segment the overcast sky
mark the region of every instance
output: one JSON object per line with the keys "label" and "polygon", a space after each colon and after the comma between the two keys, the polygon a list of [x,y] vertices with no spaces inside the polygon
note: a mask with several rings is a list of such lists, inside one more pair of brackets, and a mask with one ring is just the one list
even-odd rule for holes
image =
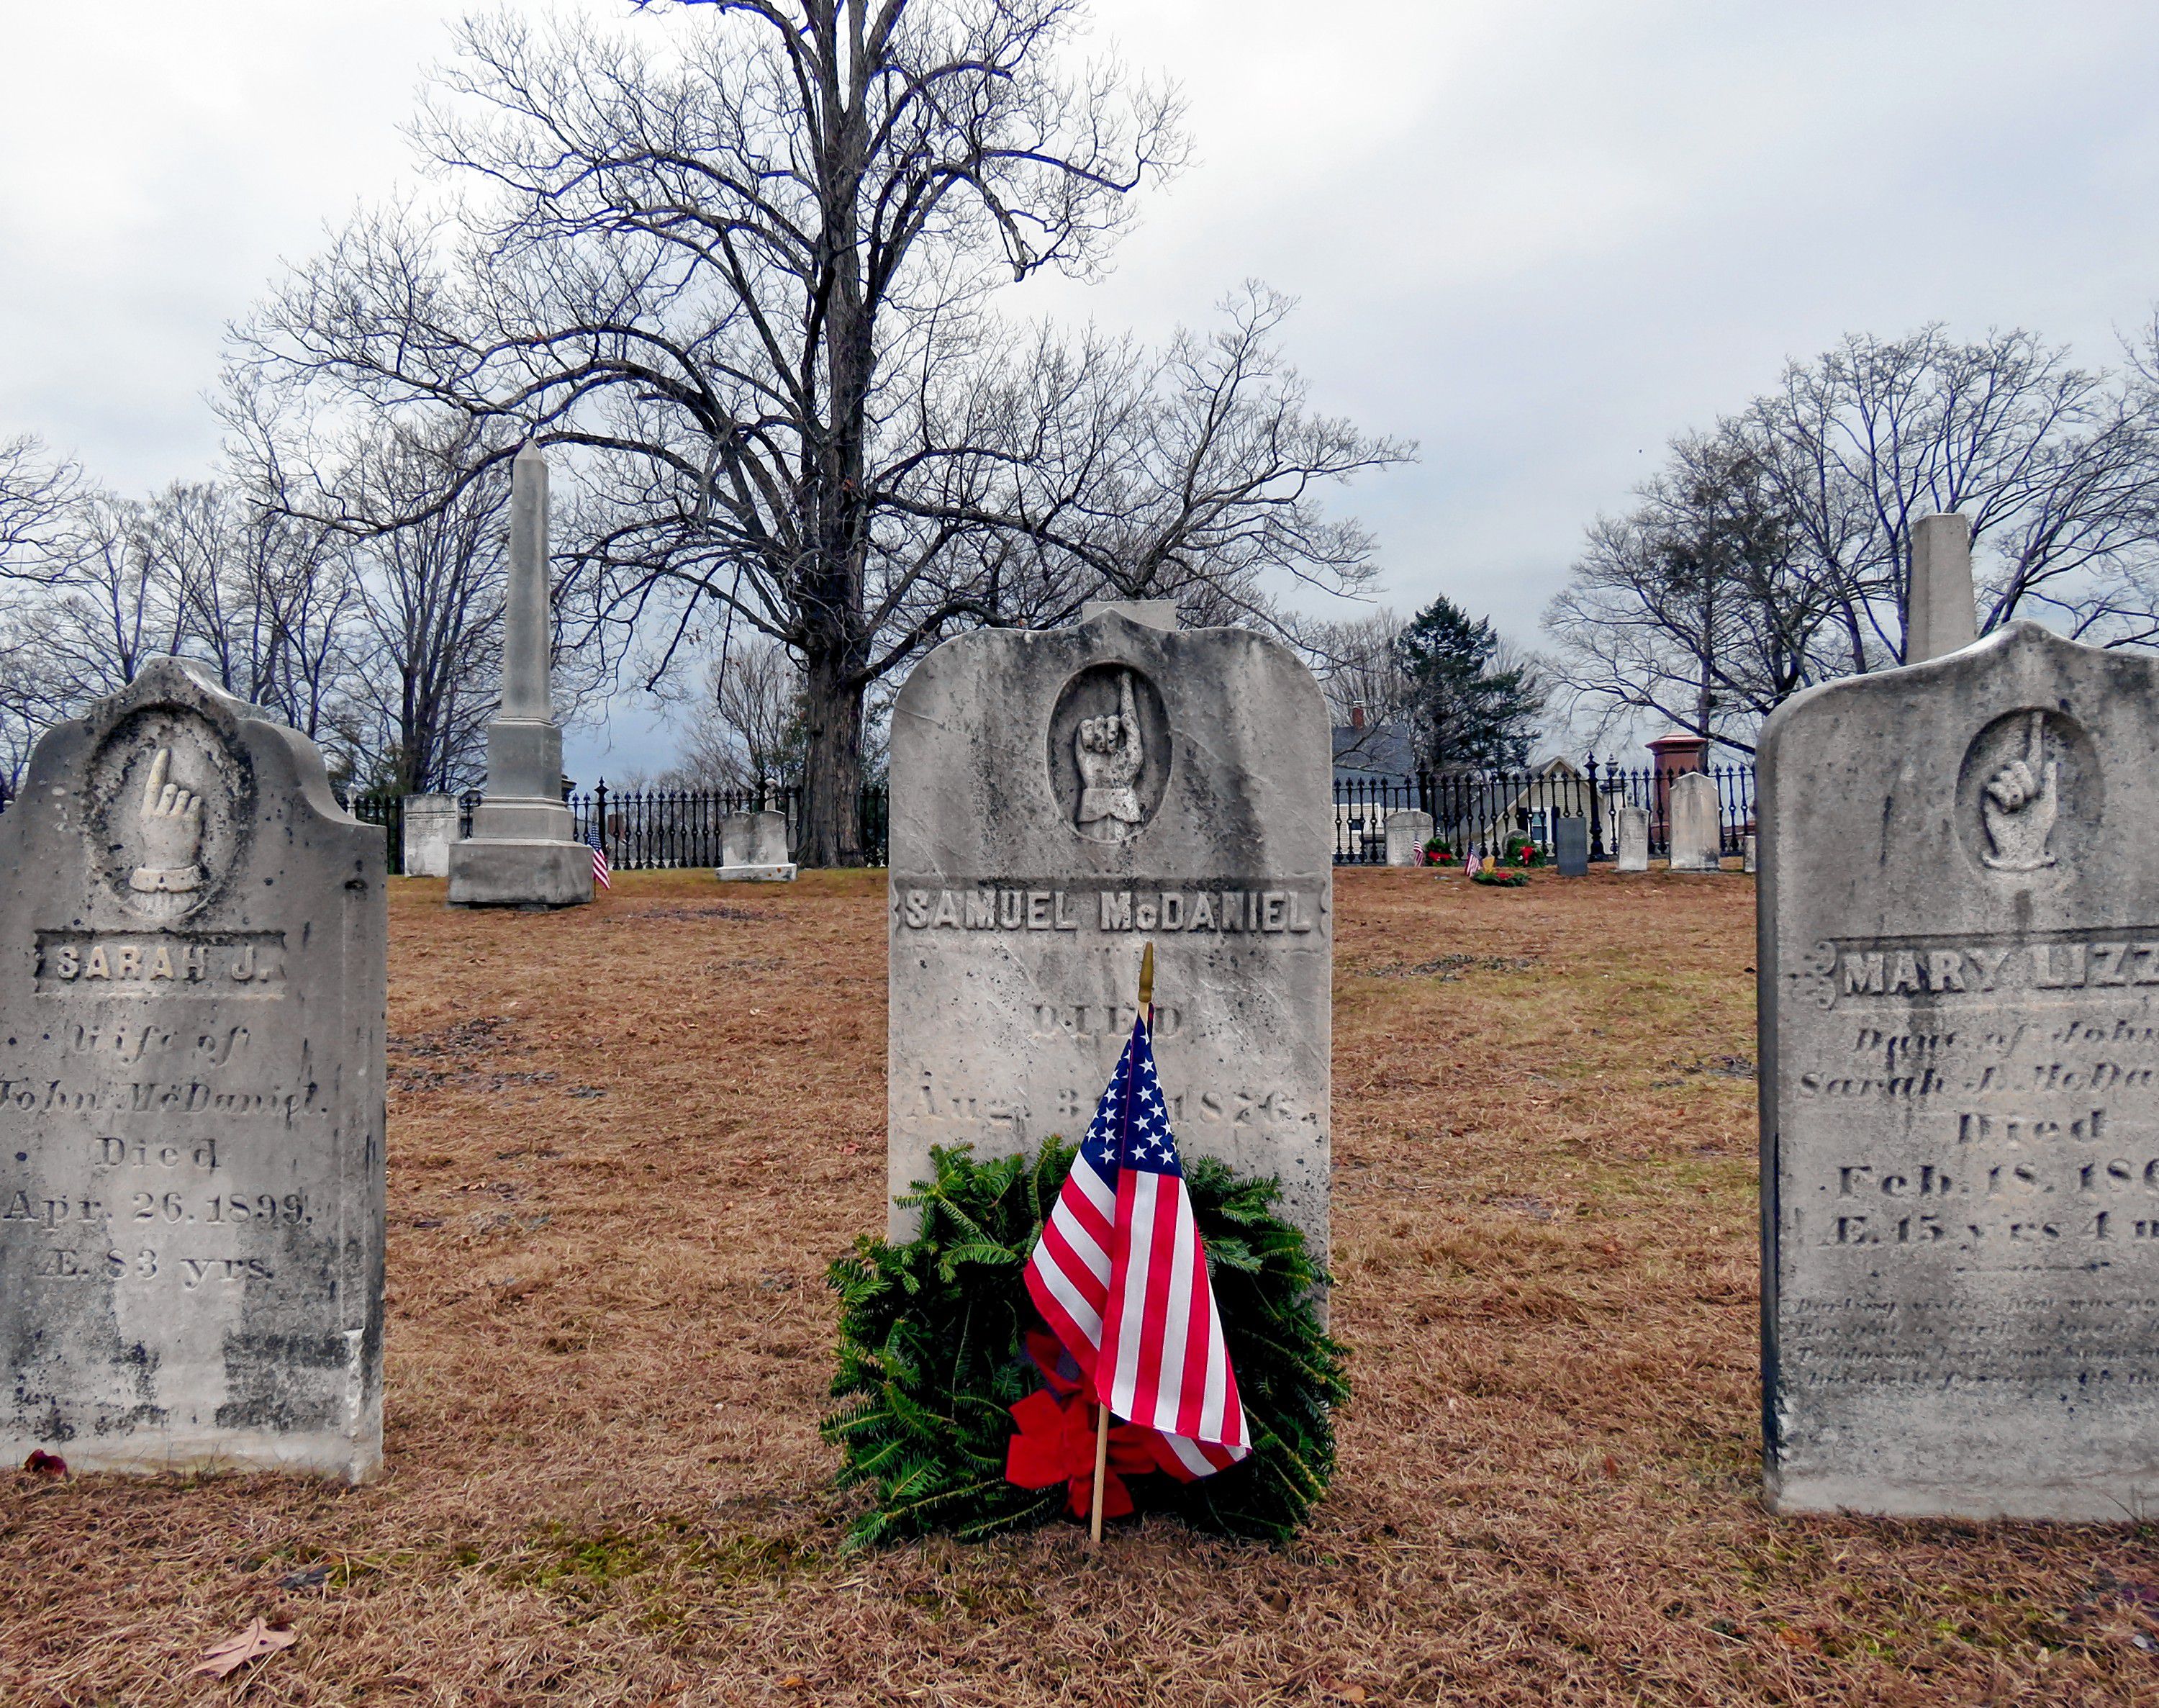
{"label": "overcast sky", "polygon": [[[1184,86],[1198,163],[1149,203],[1105,282],[1022,287],[1010,304],[1161,335],[1251,276],[1302,299],[1288,341],[1321,406],[1422,445],[1418,466],[1359,483],[1348,500],[1381,535],[1389,600],[1406,611],[1443,592],[1529,643],[1592,515],[1621,505],[1671,433],[1731,408],[1847,329],[1894,334],[1939,318],[1961,332],[2027,325],[2104,362],[2159,301],[2159,8],[2130,0],[1734,5],[1728,0],[1385,0],[1355,7],[1287,0],[1097,0],[1097,38]],[[6,8],[0,42],[0,437],[34,431],[125,491],[209,472],[217,446],[208,407],[224,327],[354,204],[392,190],[410,168],[400,126],[460,6],[418,0],[320,8],[279,0],[105,0],[105,4]],[[572,766],[665,763],[639,719],[625,717],[612,751],[584,736]]]}

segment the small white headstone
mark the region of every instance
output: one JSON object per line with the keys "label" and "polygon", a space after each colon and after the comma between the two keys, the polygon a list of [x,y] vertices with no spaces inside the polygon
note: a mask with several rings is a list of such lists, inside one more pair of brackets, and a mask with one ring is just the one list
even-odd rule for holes
{"label": "small white headstone", "polygon": [[722,881],[791,882],[797,877],[797,867],[788,859],[788,828],[785,815],[778,810],[766,810],[726,815],[721,822],[722,864],[715,874]]}
{"label": "small white headstone", "polygon": [[448,877],[450,846],[457,840],[461,809],[458,798],[451,794],[417,794],[404,797],[402,817],[402,866],[405,877]]}
{"label": "small white headstone", "polygon": [[1423,847],[1433,834],[1433,819],[1430,814],[1419,810],[1404,810],[1389,813],[1385,823],[1386,864],[1391,867],[1417,867],[1424,864]]}
{"label": "small white headstone", "polygon": [[1646,809],[1633,805],[1622,805],[1616,815],[1616,869],[1621,872],[1645,872],[1649,869],[1650,815]]}
{"label": "small white headstone", "polygon": [[1668,796],[1670,869],[1674,872],[1714,872],[1721,869],[1722,834],[1718,795],[1715,781],[1704,772],[1685,772],[1672,779]]}

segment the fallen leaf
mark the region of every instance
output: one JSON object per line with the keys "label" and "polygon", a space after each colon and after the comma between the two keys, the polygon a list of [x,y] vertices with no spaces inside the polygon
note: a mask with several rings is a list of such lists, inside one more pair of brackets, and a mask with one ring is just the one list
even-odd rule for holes
{"label": "fallen leaf", "polygon": [[780,1680],[780,1687],[786,1690],[799,1690],[805,1687],[807,1682],[803,1675],[797,1674],[787,1675]]}
{"label": "fallen leaf", "polygon": [[60,1456],[41,1450],[34,1450],[25,1461],[22,1468],[26,1472],[55,1477],[65,1477],[68,1474],[65,1461]]}
{"label": "fallen leaf", "polygon": [[295,1644],[298,1636],[290,1631],[272,1629],[259,1616],[246,1628],[206,1651],[203,1661],[191,1670],[190,1675],[205,1674],[222,1679],[246,1663]]}
{"label": "fallen leaf", "polygon": [[1363,1686],[1354,1684],[1335,1685],[1329,1693],[1343,1700],[1355,1703],[1362,1703],[1367,1700],[1367,1694]]}
{"label": "fallen leaf", "polygon": [[1615,1457],[1607,1453],[1602,1461],[1604,1473],[1608,1479],[1618,1480],[1620,1474],[1620,1468]]}

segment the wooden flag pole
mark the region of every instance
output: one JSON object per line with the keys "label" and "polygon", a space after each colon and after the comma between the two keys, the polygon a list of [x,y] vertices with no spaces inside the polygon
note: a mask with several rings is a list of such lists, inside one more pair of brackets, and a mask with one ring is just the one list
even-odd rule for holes
{"label": "wooden flag pole", "polygon": [[1106,1404],[1098,1400],[1090,1540],[1087,1549],[1090,1555],[1099,1549],[1102,1535],[1104,1498],[1110,1421],[1110,1411]]}
{"label": "wooden flag pole", "polygon": [[[1107,1404],[1098,1400],[1089,1549],[1090,1555],[1100,1548],[1102,1535],[1104,1500],[1111,1414]],[[1144,948],[1139,984],[1139,1007],[1145,1012],[1151,1032],[1154,966],[1154,950],[1151,940]]]}

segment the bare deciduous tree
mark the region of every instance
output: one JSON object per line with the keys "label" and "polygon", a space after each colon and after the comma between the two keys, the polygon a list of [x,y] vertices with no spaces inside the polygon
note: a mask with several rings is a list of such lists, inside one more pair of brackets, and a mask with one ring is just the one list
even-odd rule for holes
{"label": "bare deciduous tree", "polygon": [[49,457],[36,438],[24,435],[0,442],[0,578],[34,579],[52,573],[56,543],[65,531],[81,486],[80,471],[73,463]]}
{"label": "bare deciduous tree", "polygon": [[1609,715],[1649,711],[1681,727],[1748,749],[1760,718],[1809,682],[1902,661],[1913,525],[1928,513],[1959,510],[1972,521],[1980,577],[1982,633],[2022,614],[2043,613],[2072,633],[2105,644],[2147,642],[2158,634],[2150,567],[2159,536],[2159,391],[2073,365],[2066,352],[2019,331],[1958,344],[1937,325],[1898,341],[1853,335],[1815,361],[1789,365],[1778,386],[1707,433],[1676,437],[1665,470],[1639,489],[1634,510],[1592,525],[1587,550],[1545,620],[1563,644],[1566,682],[1580,701]]}
{"label": "bare deciduous tree", "polygon": [[1265,609],[1261,577],[1281,570],[1338,585],[1369,572],[1369,540],[1313,501],[1313,485],[1405,454],[1312,413],[1272,342],[1285,303],[1255,292],[1215,339],[1183,339],[1162,359],[1093,335],[1073,343],[1008,327],[989,312],[992,287],[1050,267],[1084,275],[1101,264],[1136,188],[1183,158],[1175,101],[1105,64],[1074,70],[1065,52],[1085,12],[1074,0],[766,0],[717,5],[699,28],[533,26],[508,14],[473,23],[418,134],[443,171],[481,189],[449,224],[407,208],[358,220],[251,329],[244,347],[282,382],[395,410],[440,405],[571,448],[581,490],[563,593],[587,648],[655,647],[662,665],[714,607],[788,650],[804,680],[806,861],[857,861],[866,694],[955,628],[1059,621],[1100,590],[1176,596],[1204,619]]}
{"label": "bare deciduous tree", "polygon": [[892,424],[976,334],[976,307],[995,276],[1093,266],[1122,219],[1125,194],[1182,153],[1171,102],[1144,90],[1130,97],[1115,66],[1064,75],[1055,66],[1074,10],[1059,0],[971,0],[966,4],[774,0],[720,7],[711,28],[681,31],[669,44],[572,22],[537,28],[508,13],[465,25],[463,56],[418,125],[424,148],[445,169],[477,175],[494,193],[463,210],[461,251],[446,264],[429,229],[396,213],[360,220],[293,288],[259,333],[295,361],[387,402],[438,400],[483,421],[507,417],[555,442],[588,446],[619,524],[596,544],[595,562],[634,576],[604,603],[608,615],[677,589],[726,598],[800,658],[809,689],[809,858],[857,861],[861,696],[875,673],[879,614],[937,554],[940,531],[878,531],[895,493],[939,475],[945,448],[894,439]]}
{"label": "bare deciduous tree", "polygon": [[774,782],[784,785],[800,783],[804,746],[801,680],[784,647],[762,638],[733,644],[725,658],[712,660],[681,746],[679,763],[662,780],[671,787],[755,790]]}

